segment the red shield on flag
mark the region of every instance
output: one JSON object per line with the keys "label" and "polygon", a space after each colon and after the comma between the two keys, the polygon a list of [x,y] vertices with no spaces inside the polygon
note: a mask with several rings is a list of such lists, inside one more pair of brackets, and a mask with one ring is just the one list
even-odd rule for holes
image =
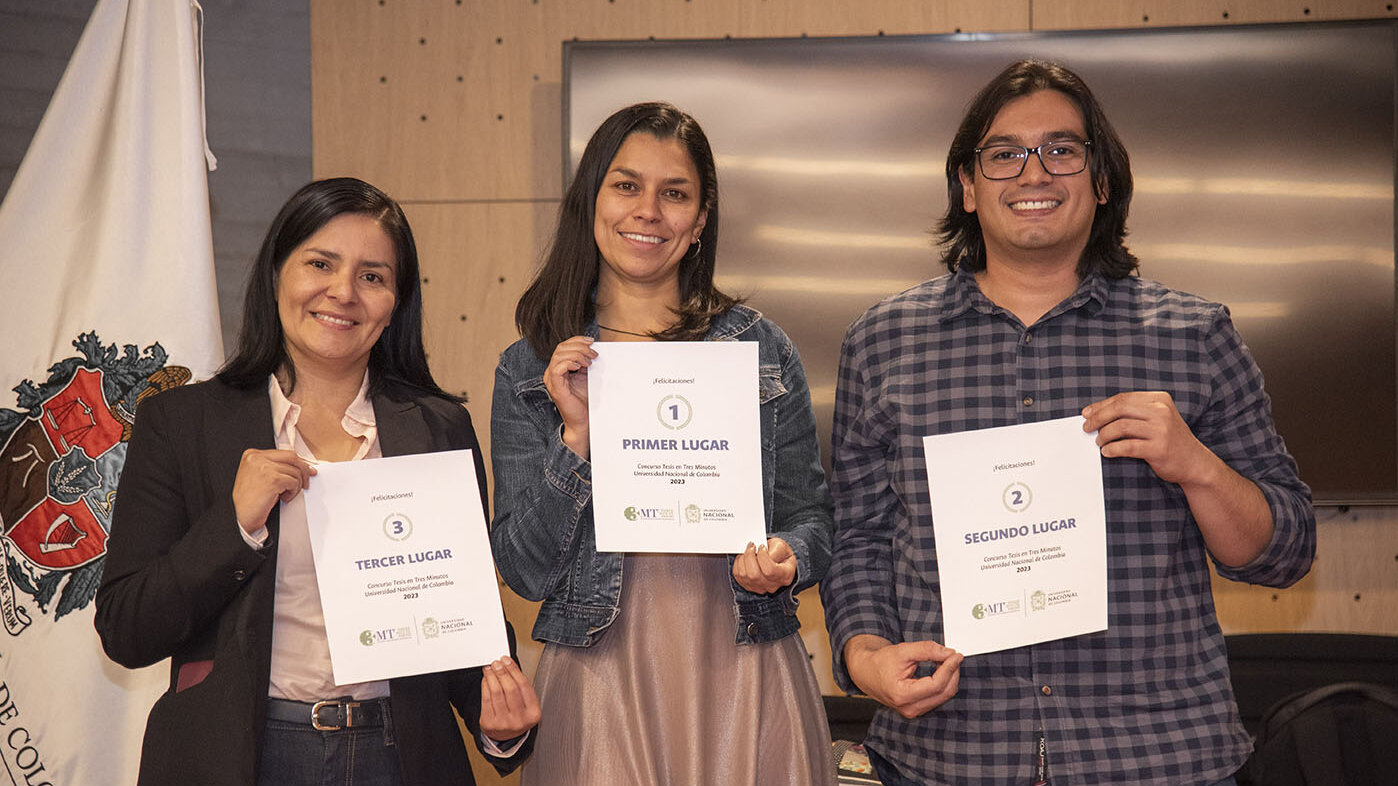
{"label": "red shield on flag", "polygon": [[30,561],[48,569],[69,569],[89,562],[105,554],[106,533],[85,501],[64,505],[47,496],[42,502],[22,518],[7,534]]}
{"label": "red shield on flag", "polygon": [[78,447],[82,447],[89,457],[96,458],[119,442],[122,435],[122,425],[111,413],[103,393],[101,371],[79,368],[66,386],[43,404],[40,422],[59,457]]}
{"label": "red shield on flag", "polygon": [[78,465],[88,465],[122,440],[123,423],[112,415],[102,389],[103,372],[80,367],[66,386],[42,403],[39,417],[14,433],[0,453],[0,463],[7,470],[0,479],[6,488],[22,491],[6,497],[10,503],[19,502],[25,507],[0,511],[8,536],[30,562],[47,569],[71,569],[103,556],[107,535],[85,499],[68,493],[62,502],[53,495],[53,468],[70,455]]}

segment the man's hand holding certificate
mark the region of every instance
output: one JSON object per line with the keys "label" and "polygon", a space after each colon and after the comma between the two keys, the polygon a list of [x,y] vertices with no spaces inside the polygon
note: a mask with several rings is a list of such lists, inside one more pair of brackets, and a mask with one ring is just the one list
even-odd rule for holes
{"label": "man's hand holding certificate", "polygon": [[588,393],[596,541],[599,551],[702,553],[740,553],[751,543],[766,543],[761,481],[760,437],[756,343],[749,342],[593,343],[598,355],[589,368]]}
{"label": "man's hand holding certificate", "polygon": [[483,665],[508,652],[503,615],[471,451],[461,450],[319,465],[316,477],[305,492],[306,512],[335,680],[345,684]]}
{"label": "man's hand holding certificate", "polygon": [[968,656],[1107,629],[1107,611],[1105,513],[1100,452],[1080,416],[1045,422],[924,437],[924,447],[930,487],[946,646]]}

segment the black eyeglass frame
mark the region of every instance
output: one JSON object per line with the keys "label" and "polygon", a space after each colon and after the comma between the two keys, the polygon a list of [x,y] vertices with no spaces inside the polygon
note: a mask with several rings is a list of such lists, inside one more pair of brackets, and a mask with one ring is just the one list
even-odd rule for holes
{"label": "black eyeglass frame", "polygon": [[[1066,177],[1079,174],[1088,168],[1092,144],[1091,140],[1068,138],[1045,141],[1036,147],[1030,147],[1005,143],[1000,143],[972,149],[974,159],[982,174],[987,180],[998,181],[1015,179],[1021,176],[1031,153],[1039,159],[1041,166],[1046,173],[1056,177],[1061,176]],[[1050,171],[1041,154],[1042,147],[1062,144],[1066,142],[1078,143],[1084,145],[1083,167],[1073,172],[1058,173]],[[1025,151],[1019,168],[1014,174],[1001,177],[992,177],[986,171],[981,155],[984,150],[1003,147],[1019,149]]]}

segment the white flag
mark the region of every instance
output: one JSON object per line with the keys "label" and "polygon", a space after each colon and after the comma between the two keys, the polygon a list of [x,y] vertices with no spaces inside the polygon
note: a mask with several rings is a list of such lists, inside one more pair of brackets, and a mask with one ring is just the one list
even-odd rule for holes
{"label": "white flag", "polygon": [[134,783],[147,711],[168,683],[168,663],[131,672],[106,660],[93,627],[93,599],[101,574],[113,500],[137,401],[158,391],[210,375],[223,362],[211,241],[203,115],[198,5],[188,0],[99,0],[0,211],[0,391],[15,391],[0,398],[0,539],[5,568],[0,583],[0,717],[4,771],[15,784],[79,786]]}

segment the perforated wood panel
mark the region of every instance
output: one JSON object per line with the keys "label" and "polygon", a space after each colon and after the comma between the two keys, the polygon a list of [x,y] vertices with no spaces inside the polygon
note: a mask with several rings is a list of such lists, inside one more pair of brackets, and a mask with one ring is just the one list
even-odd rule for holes
{"label": "perforated wood panel", "polygon": [[1032,27],[1036,30],[1058,30],[1236,24],[1243,24],[1388,18],[1394,14],[1394,4],[1388,0],[1247,0],[1237,2],[1222,0],[1150,0],[1143,2],[1128,2],[1120,0],[1032,0]]}
{"label": "perforated wood panel", "polygon": [[[525,286],[550,233],[562,186],[562,43],[569,39],[624,40],[655,38],[777,37],[1017,31],[1304,21],[1391,17],[1392,3],[1249,0],[1245,2],[1073,0],[864,0],[419,0],[312,0],[312,73],[315,176],[352,174],[374,182],[404,202],[417,235],[423,262],[428,348],[437,378],[450,390],[467,393],[482,441],[488,441],[490,387],[497,353],[517,337],[512,324],[514,301]],[[1282,592],[1215,582],[1223,628],[1230,633],[1297,630],[1398,633],[1398,511],[1386,508],[1343,514],[1322,510],[1321,557],[1310,578]],[[825,691],[835,693],[819,601],[810,591],[802,597],[802,633]],[[506,610],[521,636],[522,661],[531,674],[540,650],[528,637],[536,608],[505,590]],[[500,780],[479,761],[475,770],[482,783],[515,783],[518,776]]]}

